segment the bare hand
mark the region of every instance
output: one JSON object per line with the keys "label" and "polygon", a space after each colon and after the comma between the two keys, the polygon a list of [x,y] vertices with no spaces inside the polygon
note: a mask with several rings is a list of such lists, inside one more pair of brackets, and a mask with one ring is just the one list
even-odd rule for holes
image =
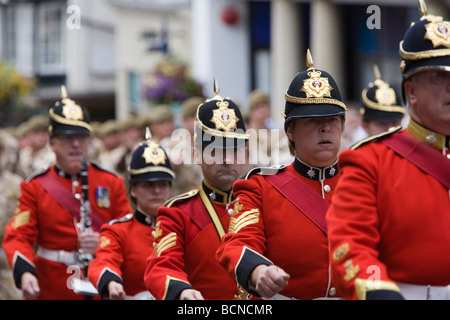
{"label": "bare hand", "polygon": [[251,274],[250,280],[251,284],[255,289],[258,294],[263,297],[270,298],[281,291],[288,283],[290,276],[282,269],[277,266],[273,265],[269,266],[265,265],[260,265],[255,268]]}
{"label": "bare hand", "polygon": [[109,299],[112,300],[124,300],[126,296],[125,292],[123,288],[123,285],[115,281],[111,281],[108,283]]}
{"label": "bare hand", "polygon": [[99,238],[99,232],[86,231],[85,232],[81,232],[78,234],[78,238],[79,248],[82,249],[84,253],[87,253],[94,254],[96,249],[97,249]]}
{"label": "bare hand", "polygon": [[200,292],[196,290],[192,289],[186,289],[182,291],[180,295],[179,300],[204,300],[204,299]]}
{"label": "bare hand", "polygon": [[22,274],[21,279],[21,285],[23,296],[28,299],[35,299],[39,296],[40,292],[40,288],[38,282],[38,280],[36,276],[29,272],[26,272]]}

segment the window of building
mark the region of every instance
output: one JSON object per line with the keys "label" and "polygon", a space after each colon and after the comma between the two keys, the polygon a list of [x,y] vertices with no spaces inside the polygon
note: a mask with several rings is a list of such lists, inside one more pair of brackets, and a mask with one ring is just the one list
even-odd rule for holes
{"label": "window of building", "polygon": [[[398,53],[399,44],[410,23],[411,16],[410,8],[399,6],[380,6],[380,18],[381,20],[379,29],[371,29],[367,27],[367,20],[370,15],[366,11],[368,6],[358,5],[349,5],[344,7],[345,21],[343,41],[345,42],[345,47],[344,57],[348,72],[346,76],[347,88],[346,96],[348,100],[359,101],[361,92],[369,83],[374,81],[373,66],[375,63],[379,66],[382,78],[389,83],[399,93],[401,84],[401,74],[399,66],[401,59]],[[417,12],[417,8],[413,9]]]}
{"label": "window of building", "polygon": [[54,1],[50,2],[41,2],[38,11],[38,23],[39,27],[37,48],[38,48],[36,59],[37,59],[37,70],[40,75],[51,75],[64,73],[64,67],[65,63],[64,58],[64,47],[63,42],[65,23],[64,17],[65,11],[65,2]]}
{"label": "window of building", "polygon": [[250,4],[250,22],[252,62],[252,88],[256,88],[261,89],[267,92],[270,92],[271,67],[270,60],[270,11],[270,1],[252,1]]}
{"label": "window of building", "polygon": [[140,91],[141,84],[141,80],[138,74],[134,72],[129,72],[128,75],[128,102],[131,108],[131,112],[135,114],[139,114],[139,105],[141,101],[141,89]]}

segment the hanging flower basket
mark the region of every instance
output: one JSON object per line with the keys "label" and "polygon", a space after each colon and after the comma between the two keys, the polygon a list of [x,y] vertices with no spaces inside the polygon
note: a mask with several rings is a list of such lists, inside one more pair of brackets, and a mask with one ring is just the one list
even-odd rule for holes
{"label": "hanging flower basket", "polygon": [[155,104],[170,104],[170,103],[183,101],[192,96],[203,96],[203,86],[191,76],[187,65],[184,63],[171,58],[164,57],[158,64],[154,71],[146,77],[145,86],[145,97],[147,99]]}
{"label": "hanging flower basket", "polygon": [[4,62],[0,62],[0,105],[4,106],[8,104],[12,101],[21,96],[28,95],[35,86],[34,80],[23,76],[18,73],[13,67],[8,64]]}

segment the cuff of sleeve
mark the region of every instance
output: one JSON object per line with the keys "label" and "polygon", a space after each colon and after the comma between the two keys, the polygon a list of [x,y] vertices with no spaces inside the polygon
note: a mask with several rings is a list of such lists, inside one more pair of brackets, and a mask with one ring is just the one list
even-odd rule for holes
{"label": "cuff of sleeve", "polygon": [[21,277],[25,272],[29,272],[36,276],[37,277],[35,266],[19,252],[16,252],[15,255],[13,265],[13,275],[16,287],[21,290]]}
{"label": "cuff of sleeve", "polygon": [[109,299],[109,295],[108,286],[109,282],[114,281],[118,283],[123,283],[121,277],[107,268],[102,273],[99,279],[97,287],[98,292],[101,298],[105,300]]}
{"label": "cuff of sleeve", "polygon": [[252,272],[257,266],[262,264],[269,266],[274,264],[269,260],[260,254],[245,246],[244,247],[241,256],[235,270],[236,277],[237,281],[245,290],[254,295],[259,296],[255,291],[253,291],[249,284],[250,277]]}
{"label": "cuff of sleeve", "polygon": [[182,291],[186,289],[193,289],[193,288],[188,282],[174,278],[168,277],[168,279],[166,287],[166,291],[163,298],[165,300],[175,300],[179,299],[179,297]]}
{"label": "cuff of sleeve", "polygon": [[371,290],[373,291],[368,291],[366,294],[366,300],[404,300],[404,297],[399,292],[390,290]]}
{"label": "cuff of sleeve", "polygon": [[355,287],[358,299],[361,300],[378,299],[389,300],[395,297],[399,297],[403,298],[398,287],[395,283],[388,281],[376,281],[365,279],[359,278],[355,278]]}

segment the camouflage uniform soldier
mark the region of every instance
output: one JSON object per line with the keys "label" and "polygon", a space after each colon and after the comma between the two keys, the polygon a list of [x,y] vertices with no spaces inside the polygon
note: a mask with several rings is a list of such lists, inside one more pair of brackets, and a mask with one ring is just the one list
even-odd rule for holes
{"label": "camouflage uniform soldier", "polygon": [[[12,272],[8,264],[7,259],[3,250],[3,237],[5,228],[9,221],[13,215],[20,192],[20,187],[21,177],[15,174],[1,166],[0,169],[0,231],[1,229],[0,238],[0,300],[11,299],[21,299],[22,297],[21,291],[16,288],[13,278]],[[0,140],[0,159],[2,159],[5,149],[3,144]]]}
{"label": "camouflage uniform soldier", "polygon": [[117,122],[113,118],[101,124],[97,131],[97,136],[101,140],[102,144],[100,148],[97,160],[99,165],[105,168],[110,170],[119,171],[119,164],[127,152],[127,150],[125,146],[121,144],[119,133],[120,129]]}
{"label": "camouflage uniform soldier", "polygon": [[[166,147],[173,165],[173,169],[177,177],[173,184],[172,191],[173,196],[181,194],[198,187],[202,180],[202,175],[200,166],[194,164],[193,157],[193,149],[186,150],[185,148],[175,149],[176,145],[182,141],[176,138],[171,140],[171,144]],[[183,143],[188,141],[191,146],[193,141],[196,112],[199,105],[206,101],[201,97],[194,96],[184,101],[181,106],[183,125],[183,130],[176,131],[176,137],[178,137],[178,131],[181,135],[182,133]]]}
{"label": "camouflage uniform soldier", "polygon": [[283,164],[290,164],[295,159],[290,153],[286,135],[283,130],[274,127],[274,122],[271,117],[270,100],[270,96],[265,92],[259,89],[255,89],[249,95],[249,117],[248,121],[247,132],[250,136],[249,157],[248,171],[256,167]]}
{"label": "camouflage uniform soldier", "polygon": [[27,121],[26,134],[28,136],[29,144],[19,151],[18,167],[16,169],[16,173],[23,177],[26,177],[34,171],[41,168],[46,167],[55,160],[54,152],[53,154],[48,143],[49,138],[48,135],[48,130],[49,122],[48,118],[42,115],[35,115]]}

